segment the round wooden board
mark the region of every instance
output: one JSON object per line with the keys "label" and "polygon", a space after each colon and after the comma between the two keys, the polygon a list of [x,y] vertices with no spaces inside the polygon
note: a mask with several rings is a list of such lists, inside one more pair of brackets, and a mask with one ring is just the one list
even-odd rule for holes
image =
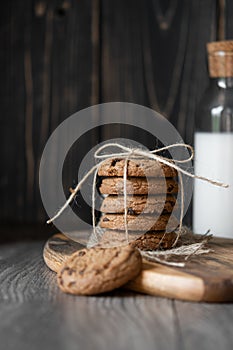
{"label": "round wooden board", "polygon": [[[148,294],[184,300],[195,301],[220,302],[233,301],[233,240],[215,238],[208,244],[213,251],[205,255],[193,256],[184,268],[170,267],[156,263],[144,262],[141,274],[136,278],[128,283],[125,287],[132,290]],[[55,234],[46,242],[43,253],[44,261],[51,270],[57,272],[64,261],[72,254],[76,251],[84,247],[80,244],[73,241],[62,234]]]}
{"label": "round wooden board", "polygon": [[66,259],[70,256],[76,251],[83,248],[84,246],[70,239],[64,235],[60,233],[58,233],[49,238],[44,247],[43,253],[43,257],[46,264],[52,271],[57,272],[62,264],[66,261]]}

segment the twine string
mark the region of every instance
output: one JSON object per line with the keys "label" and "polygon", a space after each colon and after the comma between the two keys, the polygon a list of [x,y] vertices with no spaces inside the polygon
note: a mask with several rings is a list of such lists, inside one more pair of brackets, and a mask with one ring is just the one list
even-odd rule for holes
{"label": "twine string", "polygon": [[179,225],[179,229],[175,242],[173,243],[173,247],[176,246],[178,240],[181,234],[182,230],[183,219],[184,213],[184,188],[182,175],[178,172],[178,176],[180,184],[181,190],[181,203],[180,210]]}
{"label": "twine string", "polygon": [[128,212],[127,203],[127,180],[128,162],[128,157],[126,157],[125,160],[124,167],[123,180],[124,190],[123,188],[124,196],[124,219],[125,235],[127,243],[129,243],[128,230],[128,221],[127,216]]}
{"label": "twine string", "polygon": [[96,241],[95,242],[99,241],[97,240],[96,229],[96,225],[95,208],[95,197],[96,185],[98,170],[99,167],[98,166],[95,170],[94,175],[92,186],[92,219],[93,233],[94,237],[92,238]]}
{"label": "twine string", "polygon": [[[173,246],[176,244],[180,236],[182,228],[182,223],[184,211],[184,188],[182,174],[192,178],[198,179],[219,187],[228,188],[229,185],[200,175],[196,175],[185,170],[174,163],[181,164],[187,163],[194,158],[194,150],[192,146],[184,143],[179,143],[166,146],[148,152],[138,148],[130,148],[117,143],[106,143],[106,144],[98,148],[94,155],[94,158],[101,161],[92,167],[83,177],[73,190],[66,202],[64,204],[52,218],[47,221],[48,224],[52,222],[58,218],[69,205],[75,197],[77,193],[90,175],[94,174],[92,186],[92,218],[93,232],[96,239],[97,239],[96,233],[95,212],[95,193],[98,170],[101,165],[108,159],[115,158],[123,158],[125,161],[124,168],[123,181],[124,185],[123,189],[124,197],[124,219],[126,238],[128,242],[127,203],[127,176],[128,160],[131,158],[146,158],[155,160],[176,170],[178,174],[181,191],[181,208],[179,222],[179,228],[176,240]],[[176,147],[180,147],[190,151],[190,157],[183,159],[170,159],[157,154],[162,151],[169,150]],[[101,153],[111,147],[119,148],[120,152]]]}
{"label": "twine string", "polygon": [[173,247],[170,249],[164,250],[144,251],[140,251],[143,258],[152,262],[157,262],[165,265],[177,267],[184,267],[187,261],[194,255],[198,255],[207,254],[214,251],[205,245],[212,239],[212,235],[208,231],[203,235],[194,235],[192,231],[188,227],[184,226],[182,228],[182,235],[181,244],[177,247]]}

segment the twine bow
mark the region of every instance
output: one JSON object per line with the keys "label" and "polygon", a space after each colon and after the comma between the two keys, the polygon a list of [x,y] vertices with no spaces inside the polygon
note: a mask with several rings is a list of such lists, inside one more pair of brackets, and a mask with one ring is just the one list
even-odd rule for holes
{"label": "twine bow", "polygon": [[[177,171],[181,190],[181,207],[179,221],[179,228],[176,240],[174,244],[175,246],[180,236],[182,229],[182,223],[184,212],[184,189],[182,175],[183,174],[191,178],[198,179],[219,187],[227,188],[229,185],[212,179],[191,173],[181,168],[178,164],[187,163],[194,158],[194,150],[192,146],[184,143],[179,143],[170,145],[150,151],[144,150],[137,148],[130,148],[117,143],[106,143],[106,144],[98,148],[94,155],[95,159],[100,161],[89,170],[75,187],[67,200],[61,208],[52,218],[47,221],[48,224],[56,220],[69,205],[75,197],[77,193],[90,175],[94,174],[92,189],[92,217],[93,233],[96,238],[95,209],[95,197],[96,181],[99,167],[108,159],[113,158],[121,158],[125,159],[123,178],[124,188],[123,186],[124,196],[124,219],[126,238],[128,242],[127,206],[127,190],[126,186],[127,182],[127,172],[128,160],[132,158],[146,158],[155,160],[162,164],[169,166]],[[181,160],[177,159],[170,159],[160,155],[158,153],[162,151],[169,150],[176,147],[184,148],[190,151],[190,157]],[[119,148],[120,152],[112,153],[101,153],[111,147]]]}

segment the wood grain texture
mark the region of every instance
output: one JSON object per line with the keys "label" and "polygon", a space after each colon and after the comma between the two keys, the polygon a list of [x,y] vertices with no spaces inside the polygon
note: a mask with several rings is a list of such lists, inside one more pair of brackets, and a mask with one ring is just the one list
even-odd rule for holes
{"label": "wood grain texture", "polygon": [[[143,268],[140,275],[126,285],[126,288],[148,294],[184,300],[195,301],[224,302],[229,301],[233,301],[233,259],[232,255],[233,245],[233,240],[214,238],[207,244],[211,252],[207,254],[191,257],[184,268],[180,268],[170,267],[155,263],[144,261]],[[71,240],[62,234],[56,234],[49,239],[45,245],[43,254],[45,262],[49,268],[56,272],[60,269],[61,265],[65,262],[74,251],[83,248],[80,244]]]}
{"label": "wood grain texture", "polygon": [[[123,101],[145,105],[161,112],[176,126],[186,142],[192,143],[195,120],[196,106],[208,82],[205,43],[217,39],[218,27],[217,23],[219,8],[219,0],[185,0],[111,1],[89,0],[83,1],[59,0],[11,0],[4,2],[1,8],[0,55],[1,78],[0,91],[1,112],[0,123],[0,134],[2,145],[0,149],[2,161],[0,183],[1,200],[0,205],[0,219],[28,222],[45,222],[46,215],[41,202],[38,184],[38,171],[41,154],[46,141],[53,130],[68,116],[81,109],[100,102]],[[76,170],[84,154],[97,143],[112,137],[125,137],[134,139],[150,147],[154,147],[154,138],[140,130],[117,125],[113,127],[106,126],[94,131],[79,142],[78,146],[71,151],[64,169],[64,188],[69,188],[77,179]],[[233,37],[232,17],[233,11],[232,1],[226,0],[224,32],[228,40]],[[86,220],[90,219],[87,208],[82,202],[81,207]],[[59,148],[54,153],[54,158],[59,159]]]}
{"label": "wood grain texture", "polygon": [[0,245],[0,281],[1,285],[0,294],[0,330],[1,348],[11,350],[37,350],[41,349],[74,350],[78,349],[115,350],[165,350],[170,349],[181,350],[186,349],[195,350],[198,346],[203,350],[218,349],[231,350],[233,345],[232,325],[233,315],[233,304],[214,304],[181,302],[123,291],[119,291],[96,297],[76,297],[62,293],[57,287],[55,273],[51,272],[45,265],[42,258],[42,253],[44,242],[29,242]]}
{"label": "wood grain texture", "polygon": [[[23,2],[16,0],[12,0],[5,3],[1,12],[0,54],[1,72],[1,124],[0,133],[2,145],[1,150],[2,155],[0,191],[1,189],[1,202],[0,219],[7,220],[34,222],[45,222],[46,216],[40,197],[38,181],[39,175],[39,165],[42,152],[49,135],[67,116],[98,101],[92,98],[92,90],[96,95],[96,77],[98,73],[95,66],[96,56],[93,35],[94,30],[92,21],[96,10],[93,8],[95,1],[87,0],[88,1],[27,0]],[[69,169],[66,174],[67,183],[71,179],[70,186],[74,177],[73,169]],[[84,148],[86,141],[80,140],[80,147]],[[54,153],[55,158],[59,157],[59,148]],[[76,153],[76,161],[79,162],[79,157]],[[96,133],[93,137],[95,142]]]}
{"label": "wood grain texture", "polygon": [[43,250],[43,257],[46,264],[52,271],[57,272],[61,266],[64,262],[66,260],[75,252],[85,247],[78,243],[73,241],[61,234],[57,234],[51,237],[46,243]]}
{"label": "wood grain texture", "polygon": [[[211,31],[211,24],[215,26],[216,2],[210,0],[204,1],[159,1],[153,0],[146,4],[139,2],[115,2],[111,4],[107,1],[103,1],[102,10],[102,31],[103,35],[102,54],[102,92],[101,96],[103,102],[114,100],[138,103],[151,107],[165,115],[177,127],[186,141],[192,142],[196,104],[207,84],[208,80],[205,45],[214,35]],[[163,15],[171,10],[171,16],[167,18]],[[115,16],[119,12],[122,16]]]}

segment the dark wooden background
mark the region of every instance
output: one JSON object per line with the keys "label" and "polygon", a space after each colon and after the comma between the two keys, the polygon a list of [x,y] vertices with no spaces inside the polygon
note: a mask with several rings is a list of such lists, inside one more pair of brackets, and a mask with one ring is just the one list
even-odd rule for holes
{"label": "dark wooden background", "polygon": [[[186,142],[192,143],[195,110],[200,97],[208,82],[205,46],[208,41],[224,38],[228,39],[233,37],[233,4],[231,0],[226,1],[225,22],[219,26],[219,17],[224,1],[210,0],[79,0],[75,1],[63,0],[8,0],[1,5],[0,58],[1,79],[0,84],[1,121],[0,136],[1,143],[0,210],[1,223],[44,223],[46,216],[41,202],[38,185],[38,168],[43,148],[51,132],[66,118],[73,113],[94,104],[113,101],[126,101],[148,106],[162,113],[176,126]],[[93,145],[85,145],[89,148],[102,139],[111,136],[110,129],[106,128],[100,132],[94,129]]]}

